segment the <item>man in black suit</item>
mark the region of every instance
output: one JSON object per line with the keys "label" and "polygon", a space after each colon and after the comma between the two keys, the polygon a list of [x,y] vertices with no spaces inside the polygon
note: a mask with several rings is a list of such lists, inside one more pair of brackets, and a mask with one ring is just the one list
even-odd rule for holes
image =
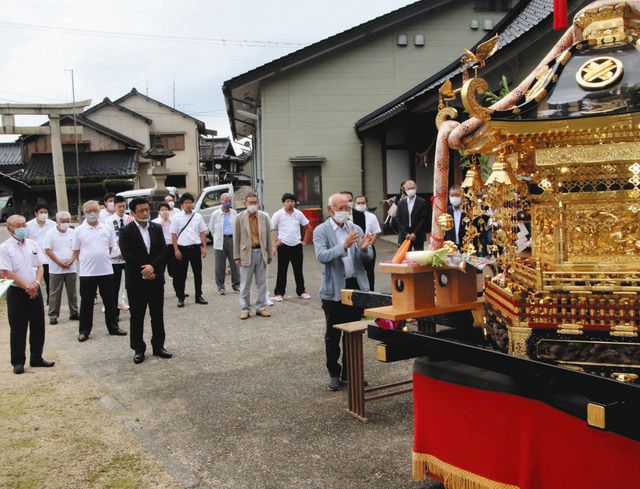
{"label": "man in black suit", "polygon": [[447,208],[447,213],[453,217],[454,224],[453,228],[445,232],[444,241],[450,241],[456,244],[460,248],[463,243],[466,232],[466,226],[464,222],[466,215],[462,208],[462,190],[458,185],[454,185],[449,190],[449,200],[450,204]]}
{"label": "man in black suit", "polygon": [[173,355],[164,349],[165,334],[163,316],[164,292],[164,270],[167,258],[167,251],[162,226],[156,223],[150,222],[150,202],[142,196],[131,200],[129,207],[135,220],[120,230],[119,241],[120,249],[125,262],[125,282],[130,308],[130,344],[135,353],[132,361],[137,364],[144,362],[146,346],[143,337],[145,312],[148,305],[151,318],[153,356],[170,359]]}
{"label": "man in black suit", "polygon": [[398,241],[400,245],[407,238],[411,239],[412,243],[411,250],[423,250],[426,238],[426,234],[430,232],[431,218],[431,208],[423,198],[417,196],[417,187],[415,182],[411,180],[407,180],[404,184],[404,189],[408,197],[398,202],[397,217],[399,232]]}

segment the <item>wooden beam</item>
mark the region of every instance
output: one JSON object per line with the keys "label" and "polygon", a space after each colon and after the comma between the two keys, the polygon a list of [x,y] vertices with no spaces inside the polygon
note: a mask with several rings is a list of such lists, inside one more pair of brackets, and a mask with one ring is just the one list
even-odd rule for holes
{"label": "wooden beam", "polygon": [[74,104],[73,102],[69,103],[49,104],[18,104],[12,103],[0,104],[0,114],[7,115],[44,115],[79,114],[83,112],[85,107],[91,105],[91,99],[78,101]]}
{"label": "wooden beam", "polygon": [[[33,127],[25,126],[0,126],[0,134],[19,135],[44,135],[51,134],[51,128],[48,126],[37,126]],[[61,134],[73,134],[82,135],[83,131],[83,127],[79,125],[76,129],[72,126],[62,126],[60,129]]]}

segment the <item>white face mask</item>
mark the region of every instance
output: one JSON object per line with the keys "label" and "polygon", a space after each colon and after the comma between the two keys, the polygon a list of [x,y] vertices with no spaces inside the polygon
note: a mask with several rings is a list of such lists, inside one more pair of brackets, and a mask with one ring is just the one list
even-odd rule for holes
{"label": "white face mask", "polygon": [[366,204],[359,204],[355,206],[355,209],[360,212],[364,212],[368,209],[367,208]]}
{"label": "white face mask", "polygon": [[85,215],[86,220],[90,223],[94,223],[98,221],[99,217],[99,214],[96,212],[87,212]]}
{"label": "white face mask", "polygon": [[174,209],[175,205],[174,201],[169,201],[168,204],[170,208],[170,209]]}
{"label": "white face mask", "polygon": [[136,220],[138,223],[139,224],[143,226],[143,227],[147,225],[149,221],[149,218],[145,219],[140,219],[136,218]]}
{"label": "white face mask", "polygon": [[63,231],[67,231],[69,229],[70,225],[70,223],[58,223],[59,228]]}
{"label": "white face mask", "polygon": [[351,214],[347,211],[334,211],[334,213],[333,218],[336,223],[340,224],[344,224],[348,219],[350,215]]}
{"label": "white face mask", "polygon": [[457,196],[453,196],[451,197],[450,198],[450,202],[452,206],[457,208],[458,207],[461,205],[461,197]]}
{"label": "white face mask", "polygon": [[115,204],[113,202],[110,202],[106,203],[106,209],[110,212],[114,212],[115,208]]}
{"label": "white face mask", "polygon": [[40,213],[36,215],[38,216],[37,217],[38,221],[43,222],[45,222],[48,218],[48,213]]}
{"label": "white face mask", "polygon": [[255,214],[257,211],[257,205],[248,205],[247,208],[248,212],[252,214]]}
{"label": "white face mask", "polygon": [[413,198],[416,194],[416,189],[407,189],[406,192],[407,196],[411,198]]}

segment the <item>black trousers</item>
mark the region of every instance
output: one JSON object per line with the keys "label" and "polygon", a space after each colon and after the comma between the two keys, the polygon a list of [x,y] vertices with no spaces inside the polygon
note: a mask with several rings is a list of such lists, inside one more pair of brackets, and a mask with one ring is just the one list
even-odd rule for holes
{"label": "black trousers", "polygon": [[111,331],[118,327],[117,310],[117,300],[114,294],[113,274],[98,276],[80,277],[80,297],[81,295],[79,333],[90,334],[93,326],[93,318],[94,300],[98,289],[105,309],[105,322],[108,330]]}
{"label": "black trousers", "polygon": [[166,270],[169,276],[172,277],[174,276],[175,265],[176,261],[172,243],[165,246],[167,246],[167,257]]}
{"label": "black trousers", "polygon": [[284,295],[286,290],[287,276],[289,263],[292,264],[296,286],[296,294],[299,296],[305,292],[305,288],[303,272],[303,251],[302,244],[291,246],[282,244],[277,248],[278,260],[278,267],[276,284],[274,294],[277,295]]}
{"label": "black trousers", "polygon": [[44,272],[43,278],[46,286],[46,304],[49,305],[50,285],[50,279],[49,264],[43,264],[43,268]]}
{"label": "black trousers", "polygon": [[113,274],[115,298],[117,304],[119,300],[119,296],[121,284],[121,279],[125,269],[125,264],[112,264],[114,274]]}
{"label": "black trousers", "polygon": [[182,256],[182,260],[176,260],[173,278],[173,283],[177,298],[181,300],[185,299],[185,286],[188,269],[188,265],[191,264],[191,268],[194,276],[195,292],[195,297],[198,298],[202,296],[202,268],[201,245],[193,245],[189,246],[178,246]]}
{"label": "black trousers", "polygon": [[375,247],[372,246],[373,253],[373,257],[371,261],[367,261],[363,262],[363,266],[367,274],[370,290],[373,291],[375,290],[375,276],[376,256],[377,256]]}
{"label": "black trousers", "polygon": [[[331,377],[341,377],[346,381],[347,363],[347,355],[343,336],[342,361],[342,368],[338,362],[340,355],[340,343],[342,331],[333,328],[334,325],[344,323],[356,321],[361,319],[363,312],[362,308],[355,307],[346,305],[338,301],[322,300],[322,307],[325,315],[326,325],[325,338],[326,360],[326,366]],[[358,282],[354,277],[346,281],[345,288],[359,290]]]}
{"label": "black trousers", "polygon": [[146,350],[146,344],[143,339],[145,315],[148,306],[151,320],[151,328],[152,332],[151,343],[154,353],[164,348],[165,334],[163,314],[164,298],[164,283],[154,280],[147,283],[136,284],[135,288],[127,288],[127,293],[130,309],[130,346],[134,351],[144,353]]}
{"label": "black trousers", "polygon": [[42,359],[42,353],[45,340],[44,305],[41,290],[34,299],[30,299],[26,292],[22,289],[11,286],[7,292],[7,307],[10,330],[10,352],[12,365],[24,365],[26,358],[25,352],[26,346],[27,330],[29,330],[30,355],[31,361],[37,361]]}

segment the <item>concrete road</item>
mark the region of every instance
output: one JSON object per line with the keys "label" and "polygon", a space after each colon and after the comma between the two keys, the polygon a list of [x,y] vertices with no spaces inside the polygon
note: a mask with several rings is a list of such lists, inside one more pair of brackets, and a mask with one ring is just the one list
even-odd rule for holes
{"label": "concrete road", "polygon": [[[175,354],[170,361],[149,356],[143,364],[133,365],[128,337],[109,337],[98,305],[90,341],[77,343],[77,322],[67,322],[66,298],[60,324],[48,327],[46,358],[70,365],[80,380],[100,383],[111,394],[102,400],[182,485],[189,487],[237,488],[413,488],[442,487],[434,483],[411,481],[412,399],[407,394],[369,403],[366,411],[371,422],[364,424],[346,414],[346,391],[334,393],[326,389],[328,377],[324,364],[324,318],[317,295],[321,273],[310,245],[305,247],[304,275],[313,300],[298,300],[290,271],[286,300],[271,307],[272,318],[253,317],[245,321],[239,319],[238,294],[218,296],[214,286],[211,247],[204,268],[204,293],[209,305],[194,305],[193,282],[189,274],[187,292],[191,294],[184,309],[178,309],[169,282],[166,288],[165,318],[167,335],[166,348]],[[375,343],[365,339],[365,373],[371,385],[411,378],[411,361],[386,365],[375,361]],[[379,240],[378,253],[380,261],[390,257],[397,247]],[[377,290],[389,291],[390,279],[380,276]],[[273,293],[276,269],[273,263],[269,269],[269,287]],[[120,325],[128,330],[128,312],[123,312]]]}

